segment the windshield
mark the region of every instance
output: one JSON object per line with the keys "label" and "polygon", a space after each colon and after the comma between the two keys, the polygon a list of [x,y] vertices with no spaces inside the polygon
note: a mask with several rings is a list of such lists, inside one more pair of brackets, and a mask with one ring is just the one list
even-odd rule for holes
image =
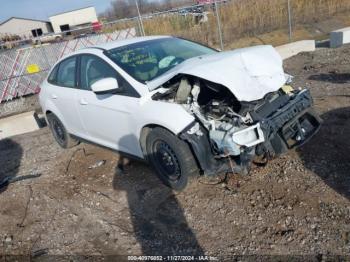
{"label": "windshield", "polygon": [[176,38],[169,38],[171,37],[146,41],[120,47],[110,50],[106,54],[107,56],[132,77],[140,82],[144,83],[152,80],[168,71],[172,68],[186,60],[193,57],[209,54],[212,54],[218,51],[187,40]]}

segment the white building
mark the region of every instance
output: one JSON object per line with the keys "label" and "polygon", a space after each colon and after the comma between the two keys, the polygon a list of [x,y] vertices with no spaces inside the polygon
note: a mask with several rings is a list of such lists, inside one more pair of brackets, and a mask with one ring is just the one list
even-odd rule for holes
{"label": "white building", "polygon": [[52,32],[52,28],[49,22],[40,20],[21,18],[15,17],[11,17],[5,21],[0,24],[0,36],[3,35],[15,35],[28,38],[29,37],[35,37]]}
{"label": "white building", "polygon": [[91,22],[92,23],[98,22],[98,20],[95,9],[94,7],[85,7],[87,8],[83,8],[62,13],[51,16],[50,17],[49,19],[52,25],[53,29],[55,33],[58,33],[88,26],[91,26]]}

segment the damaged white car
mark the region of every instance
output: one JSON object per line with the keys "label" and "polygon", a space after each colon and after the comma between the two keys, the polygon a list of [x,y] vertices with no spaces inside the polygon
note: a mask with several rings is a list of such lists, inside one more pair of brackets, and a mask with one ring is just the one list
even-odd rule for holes
{"label": "damaged white car", "polygon": [[82,140],[92,142],[140,159],[150,162],[163,182],[176,190],[181,190],[187,185],[189,178],[200,174],[209,176],[230,171],[247,174],[253,161],[257,159],[264,161],[302,144],[318,131],[321,121],[311,108],[313,103],[310,93],[307,89],[294,89],[291,85],[291,77],[284,73],[281,58],[272,46],[260,46],[225,52],[220,52],[190,41],[173,37],[162,36],[137,38],[114,42],[78,51],[60,60],[53,68],[41,87],[40,102],[56,141],[64,148],[74,146]]}

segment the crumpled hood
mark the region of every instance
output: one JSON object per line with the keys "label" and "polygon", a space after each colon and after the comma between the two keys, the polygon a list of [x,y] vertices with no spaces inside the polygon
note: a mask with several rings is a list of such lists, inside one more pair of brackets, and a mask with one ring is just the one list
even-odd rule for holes
{"label": "crumpled hood", "polygon": [[147,83],[149,90],[154,90],[178,74],[183,74],[195,76],[213,82],[226,86],[235,96],[240,101],[253,101],[261,99],[268,93],[276,91],[286,83],[286,79],[283,67],[283,63],[282,58],[272,46],[266,45],[240,49],[232,51],[221,52],[216,54],[196,57],[187,60],[175,67],[159,77]]}

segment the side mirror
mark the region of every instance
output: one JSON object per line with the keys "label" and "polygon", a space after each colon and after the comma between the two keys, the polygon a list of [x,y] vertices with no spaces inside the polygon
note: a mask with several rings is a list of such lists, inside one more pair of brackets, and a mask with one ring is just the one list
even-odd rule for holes
{"label": "side mirror", "polygon": [[119,87],[117,80],[114,78],[105,78],[95,82],[91,87],[92,91],[97,94],[103,94],[108,93],[112,91],[115,91],[120,88]]}

